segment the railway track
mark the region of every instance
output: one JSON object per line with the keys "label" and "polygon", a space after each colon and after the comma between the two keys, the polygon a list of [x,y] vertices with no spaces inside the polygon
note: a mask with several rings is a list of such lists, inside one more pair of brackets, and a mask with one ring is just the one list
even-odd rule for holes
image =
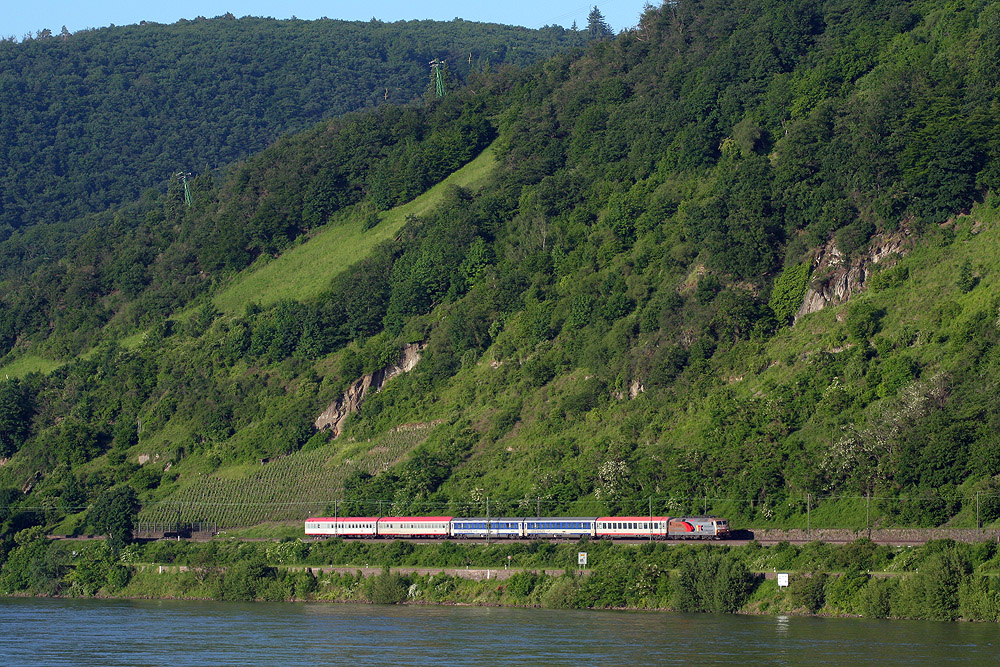
{"label": "railway track", "polygon": [[[460,540],[444,539],[418,539],[406,539],[407,543],[426,545],[438,544],[444,542],[453,542],[461,544],[488,545],[519,543],[526,544],[537,541],[532,539],[494,539],[489,541],[478,539],[464,539]],[[722,546],[740,547],[748,545],[754,538],[740,538],[742,539],[706,540],[689,539],[653,540],[670,546],[693,545]],[[847,544],[856,540],[844,539],[757,539],[758,543],[765,546],[771,546],[784,542],[792,544],[806,544],[817,541],[833,544]],[[919,546],[930,540],[872,539],[874,543],[886,546]],[[610,542],[622,545],[640,545],[651,542],[646,539],[616,539]],[[545,539],[544,541],[560,544],[577,544],[578,540]],[[370,542],[372,539],[354,538],[339,538],[346,542]],[[305,541],[321,541],[325,538],[306,538]],[[594,540],[589,542],[598,544],[599,540]]]}
{"label": "railway track", "polygon": [[[699,544],[736,547],[745,546],[755,539],[760,545],[771,546],[783,542],[800,545],[816,541],[832,544],[846,544],[856,541],[858,537],[835,537],[819,535],[809,537],[785,536],[764,536],[756,537],[748,531],[742,531],[749,534],[729,539],[714,540],[710,539],[693,540],[674,539],[661,541],[668,545]],[[531,539],[512,539],[504,538],[487,540],[475,538],[451,540],[447,539],[416,538],[405,540],[412,544],[436,544],[447,541],[456,543],[481,545],[518,543],[527,544],[537,540]],[[929,541],[940,539],[945,536],[934,534],[917,539],[904,536],[886,536],[873,533],[871,540],[877,544],[887,546],[919,546]],[[202,536],[190,537],[172,535],[163,537],[143,536],[136,538],[143,541],[151,541],[162,539],[204,542],[213,539],[225,539],[225,535],[213,537]],[[104,536],[95,535],[75,536],[49,535],[48,539],[77,541],[96,540],[104,540]],[[651,541],[647,539],[615,539],[614,544],[631,545],[640,545]],[[976,539],[968,539],[964,541],[1000,541],[998,537],[991,532],[984,532]],[[275,541],[279,538],[230,538],[250,542]],[[371,538],[338,538],[348,542],[370,542]],[[577,543],[577,540],[548,539],[555,543]],[[326,538],[304,537],[305,542],[321,541]]]}

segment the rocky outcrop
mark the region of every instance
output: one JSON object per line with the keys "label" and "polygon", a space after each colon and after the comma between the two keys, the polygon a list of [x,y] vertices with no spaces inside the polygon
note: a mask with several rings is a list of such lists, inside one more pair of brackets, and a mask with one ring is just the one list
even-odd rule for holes
{"label": "rocky outcrop", "polygon": [[865,289],[867,280],[874,266],[903,255],[910,249],[910,234],[908,229],[902,228],[896,232],[876,236],[872,241],[868,251],[849,261],[841,253],[832,239],[814,252],[812,267],[813,278],[800,308],[794,317],[796,321],[802,316],[821,310],[830,302],[841,303]]}
{"label": "rocky outcrop", "polygon": [[385,384],[394,377],[412,370],[418,362],[425,345],[424,343],[406,345],[396,363],[387,366],[371,374],[366,375],[353,382],[344,394],[334,401],[313,423],[318,431],[327,428],[332,431],[334,438],[339,437],[342,425],[348,415],[359,410],[368,394],[380,391]]}

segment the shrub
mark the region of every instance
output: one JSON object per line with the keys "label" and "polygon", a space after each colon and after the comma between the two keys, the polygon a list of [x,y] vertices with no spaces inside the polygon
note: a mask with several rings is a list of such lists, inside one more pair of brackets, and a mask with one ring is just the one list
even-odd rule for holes
{"label": "shrub", "polygon": [[826,574],[814,573],[810,576],[796,576],[791,582],[788,590],[790,599],[795,606],[802,606],[814,614],[825,605],[825,587],[827,578]]}
{"label": "shrub", "polygon": [[269,567],[259,558],[252,558],[229,566],[222,577],[216,581],[214,595],[215,599],[231,601],[253,601],[262,595],[268,586],[276,577],[276,572],[273,568]]}
{"label": "shrub", "polygon": [[534,590],[538,582],[539,577],[533,572],[522,571],[514,574],[507,581],[507,590],[514,598],[524,599],[528,598]]}
{"label": "shrub", "polygon": [[399,574],[391,572],[387,566],[381,574],[371,577],[365,582],[365,594],[369,601],[375,604],[398,604],[406,599],[410,581]]}
{"label": "shrub", "polygon": [[680,579],[677,586],[677,607],[683,611],[733,613],[743,605],[753,585],[753,577],[744,564],[718,549],[712,548],[703,548],[687,555],[682,562],[680,568]]}
{"label": "shrub", "polygon": [[1000,588],[992,577],[970,577],[963,581],[959,588],[960,612],[962,617],[969,620],[988,621],[994,622],[1000,619]]}
{"label": "shrub", "polygon": [[791,321],[795,314],[801,306],[809,280],[809,264],[801,263],[785,269],[775,281],[769,302],[771,308],[780,324],[786,324]]}
{"label": "shrub", "polygon": [[865,587],[869,578],[867,574],[857,569],[852,568],[832,580],[829,584],[826,599],[831,605],[851,614],[858,610],[860,593]]}
{"label": "shrub", "polygon": [[885,316],[885,311],[876,307],[867,301],[856,301],[849,306],[846,321],[846,326],[850,337],[856,342],[865,342],[880,330],[881,320]]}
{"label": "shrub", "polygon": [[891,579],[884,579],[872,578],[859,592],[856,610],[863,616],[873,618],[887,618],[891,610],[891,600],[897,586],[897,582]]}
{"label": "shrub", "polygon": [[577,595],[579,588],[579,584],[575,576],[571,575],[564,575],[555,581],[549,589],[544,592],[541,599],[541,603],[543,607],[553,609],[562,609],[575,608],[577,605]]}

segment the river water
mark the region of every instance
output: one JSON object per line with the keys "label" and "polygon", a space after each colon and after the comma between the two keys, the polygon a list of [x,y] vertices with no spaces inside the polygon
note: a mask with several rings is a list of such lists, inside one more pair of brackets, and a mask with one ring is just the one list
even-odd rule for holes
{"label": "river water", "polygon": [[286,667],[332,665],[615,665],[735,663],[749,665],[832,665],[997,664],[1000,659],[1000,626],[987,624],[660,613],[603,612],[497,608],[277,603],[246,604],[187,601],[129,601],[22,599],[0,599],[0,665],[122,665],[137,666],[280,665]]}

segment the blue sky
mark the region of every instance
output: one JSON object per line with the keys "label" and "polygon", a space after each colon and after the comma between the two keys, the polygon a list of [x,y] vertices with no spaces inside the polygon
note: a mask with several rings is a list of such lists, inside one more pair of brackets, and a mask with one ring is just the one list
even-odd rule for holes
{"label": "blue sky", "polygon": [[153,4],[128,0],[11,0],[0,16],[0,36],[20,39],[27,33],[36,33],[45,27],[57,34],[64,25],[72,32],[83,29],[137,23],[143,20],[161,23],[173,23],[182,18],[192,19],[198,16],[213,17],[230,12],[238,17],[249,15],[288,18],[313,19],[323,17],[350,20],[367,20],[374,17],[386,21],[417,19],[450,20],[458,16],[467,20],[520,25],[535,28],[545,25],[561,25],[568,28],[575,20],[579,27],[584,27],[591,8],[595,3],[615,31],[635,25],[645,3],[641,0],[549,0],[545,2],[463,2],[448,0],[431,0],[427,2],[392,0],[361,2],[302,0],[244,0],[237,2],[222,0],[169,0]]}

